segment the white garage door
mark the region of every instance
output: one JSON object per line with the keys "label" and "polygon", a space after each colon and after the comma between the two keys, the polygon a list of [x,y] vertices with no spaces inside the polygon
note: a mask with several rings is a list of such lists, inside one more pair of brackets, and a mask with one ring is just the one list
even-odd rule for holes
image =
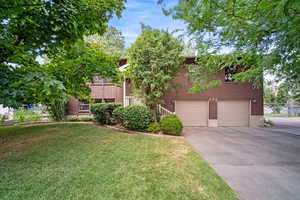
{"label": "white garage door", "polygon": [[206,101],[176,101],[175,104],[175,112],[178,117],[182,120],[184,126],[207,126],[208,112],[208,102]]}
{"label": "white garage door", "polygon": [[249,124],[249,101],[245,100],[246,101],[219,101],[218,104],[218,125],[221,126],[248,126]]}

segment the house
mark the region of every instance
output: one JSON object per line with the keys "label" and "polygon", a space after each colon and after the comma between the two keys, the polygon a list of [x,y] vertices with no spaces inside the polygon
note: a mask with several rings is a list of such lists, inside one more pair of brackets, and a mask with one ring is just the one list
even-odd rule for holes
{"label": "house", "polygon": [[[217,73],[216,78],[222,81],[221,85],[207,90],[201,93],[191,94],[187,91],[192,87],[192,81],[187,75],[187,68],[183,67],[180,73],[173,81],[176,85],[177,83],[185,86],[176,88],[176,91],[170,91],[165,94],[163,99],[165,103],[160,107],[165,111],[176,114],[183,122],[184,126],[224,127],[233,126],[251,126],[255,127],[263,124],[263,88],[255,88],[252,83],[240,83],[232,81],[230,71],[225,69]],[[99,83],[95,82],[90,85],[92,91],[90,95],[94,98],[96,102],[119,102],[125,105],[132,105],[141,103],[132,93],[130,80],[125,80],[122,87],[118,87],[111,83],[101,80]],[[68,104],[68,113],[75,115],[89,113],[89,105],[73,98]],[[184,65],[193,64],[195,63],[195,57],[187,57],[184,62]],[[125,69],[128,65],[126,63],[126,59],[122,59],[120,62],[121,69]]]}

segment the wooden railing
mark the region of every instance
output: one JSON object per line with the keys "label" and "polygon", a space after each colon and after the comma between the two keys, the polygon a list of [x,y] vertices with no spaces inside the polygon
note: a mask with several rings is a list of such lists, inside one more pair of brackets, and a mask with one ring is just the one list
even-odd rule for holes
{"label": "wooden railing", "polygon": [[157,108],[162,118],[163,117],[170,115],[175,114],[175,112],[172,112],[165,108],[160,105],[158,105]]}

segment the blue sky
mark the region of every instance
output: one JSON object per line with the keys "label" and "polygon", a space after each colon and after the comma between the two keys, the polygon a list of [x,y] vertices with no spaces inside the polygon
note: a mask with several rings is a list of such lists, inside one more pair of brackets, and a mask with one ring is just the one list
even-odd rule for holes
{"label": "blue sky", "polygon": [[[161,6],[157,4],[157,0],[127,0],[127,3],[125,4],[126,8],[123,12],[121,18],[114,18],[108,23],[112,26],[120,30],[125,38],[126,42],[126,46],[128,47],[134,42],[141,31],[141,23],[143,23],[157,29],[167,29],[171,31],[178,29],[182,29],[185,30],[185,24],[180,20],[175,20],[170,16],[165,16],[162,11]],[[177,0],[166,0],[165,2],[168,7],[176,5]]]}

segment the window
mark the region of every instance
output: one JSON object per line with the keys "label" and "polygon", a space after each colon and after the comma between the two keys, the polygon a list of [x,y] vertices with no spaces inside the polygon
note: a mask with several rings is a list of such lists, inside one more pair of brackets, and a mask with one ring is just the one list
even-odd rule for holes
{"label": "window", "polygon": [[90,109],[90,107],[89,102],[83,100],[79,102],[79,111],[89,111]]}
{"label": "window", "polygon": [[112,83],[112,80],[107,78],[107,79],[100,77],[102,76],[95,75],[93,78],[93,83],[103,84],[107,84]]}
{"label": "window", "polygon": [[232,82],[234,81],[234,77],[233,77],[237,72],[237,68],[235,67],[225,67],[225,82]]}
{"label": "window", "polygon": [[103,100],[107,103],[115,102],[115,99],[105,99]]}
{"label": "window", "polygon": [[106,103],[115,102],[115,99],[95,99],[95,103]]}

